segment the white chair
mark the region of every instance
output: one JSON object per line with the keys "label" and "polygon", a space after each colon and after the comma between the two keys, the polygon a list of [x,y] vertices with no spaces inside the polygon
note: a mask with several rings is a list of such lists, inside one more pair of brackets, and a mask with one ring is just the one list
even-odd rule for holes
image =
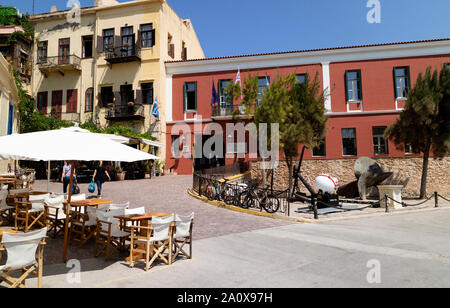
{"label": "white chair", "polygon": [[118,218],[115,218],[115,216],[124,216],[124,210],[113,210],[115,211],[103,212],[101,211],[97,212],[97,229],[96,236],[95,253],[95,257],[101,256],[99,255],[105,252],[105,261],[108,261],[111,255],[112,250],[120,251],[125,249],[125,242],[130,237],[130,233],[120,229],[120,222]]}
{"label": "white chair", "polygon": [[[136,215],[145,215],[146,213],[145,207],[139,207],[141,208],[131,209],[125,209],[125,216]],[[130,221],[127,221],[125,225],[125,229],[128,230],[130,230],[130,227],[134,224]]]}
{"label": "white chair", "polygon": [[16,207],[15,226],[16,230],[23,227],[24,233],[28,232],[36,223],[42,227],[46,227],[46,213],[44,201],[50,197],[50,194],[44,194],[42,195],[30,195],[27,201],[16,201]]}
{"label": "white chair", "polygon": [[[130,253],[130,267],[134,267],[135,262],[144,262],[146,266],[145,269],[147,272],[156,259],[160,259],[169,265],[172,263],[172,255],[171,251],[172,243],[172,225],[174,221],[174,214],[163,218],[153,217],[151,225],[149,227],[141,226],[132,226]],[[144,259],[137,259],[136,254],[144,256]],[[168,259],[164,255],[166,249],[168,252]],[[150,260],[151,255],[151,251],[153,251],[153,256]],[[137,248],[133,248],[135,244]]]}
{"label": "white chair", "polygon": [[119,204],[110,204],[109,208],[111,211],[118,210],[124,210],[129,209],[130,205],[130,202],[125,202],[127,203]]}
{"label": "white chair", "polygon": [[1,218],[6,219],[8,223],[12,221],[12,214],[15,209],[15,206],[9,206],[7,203],[8,192],[7,190],[4,190],[0,191],[0,214]]}
{"label": "white chair", "polygon": [[[0,280],[9,284],[12,288],[21,287],[25,287],[25,278],[37,269],[38,279],[38,287],[42,288],[43,258],[43,248],[47,231],[47,227],[42,229],[28,233],[3,233],[2,238],[2,249],[6,249],[7,253],[7,260],[6,264],[0,267]],[[14,279],[10,274],[13,272],[20,270],[24,272],[18,279]]]}
{"label": "white chair", "polygon": [[64,212],[64,204],[63,206],[64,199],[64,195],[58,195],[60,196],[53,197],[51,196],[45,200],[44,200],[46,212],[47,217],[50,223],[50,229],[47,231],[51,232],[53,229],[53,238],[56,238],[59,233],[64,230],[64,226],[67,215]]}
{"label": "white chair", "polygon": [[1,191],[8,191],[8,185],[4,184],[4,186],[2,183],[1,187]]}
{"label": "white chair", "polygon": [[[188,258],[188,259],[192,259],[192,233],[194,217],[194,213],[190,214],[192,215],[187,216],[183,216],[175,215],[175,221],[176,225],[175,228],[175,232],[173,236],[173,256],[172,260],[176,259],[179,254]],[[189,245],[189,253],[186,253],[183,249],[184,245]]]}
{"label": "white chair", "polygon": [[30,189],[26,188],[23,188],[19,189],[11,189],[9,192],[9,194],[13,195],[20,194],[29,193],[30,191]]}

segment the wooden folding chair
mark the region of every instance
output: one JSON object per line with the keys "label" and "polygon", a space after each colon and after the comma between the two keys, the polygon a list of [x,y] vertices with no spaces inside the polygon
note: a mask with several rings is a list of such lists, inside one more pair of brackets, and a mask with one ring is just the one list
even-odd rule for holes
{"label": "wooden folding chair", "polygon": [[97,216],[97,229],[96,234],[95,253],[95,257],[97,257],[104,253],[105,255],[105,261],[108,261],[113,250],[118,252],[126,250],[126,240],[130,237],[130,233],[125,231],[121,230],[120,221],[115,216],[124,216],[124,210],[113,210],[115,211],[103,212],[98,211]]}
{"label": "wooden folding chair", "polygon": [[80,247],[84,245],[89,240],[94,237],[97,226],[96,217],[96,209],[89,207],[85,213],[84,208],[85,207],[81,206],[79,207],[72,207],[70,213],[70,232],[69,236],[71,242],[74,241],[79,243]]}
{"label": "wooden folding chair", "polygon": [[[169,266],[172,262],[172,254],[171,252],[174,215],[161,218],[153,217],[152,222],[150,226],[131,226],[130,260],[130,267],[134,267],[135,263],[145,263],[145,270],[148,271],[152,264],[158,259],[163,261]],[[168,256],[163,255],[167,250]],[[143,259],[138,257],[143,256]]]}
{"label": "wooden folding chair", "polygon": [[7,190],[4,190],[0,191],[0,218],[2,218],[2,224],[5,220],[8,224],[12,222],[12,215],[15,210],[15,206],[11,206],[7,204],[8,191]]}
{"label": "wooden folding chair", "polygon": [[45,194],[43,195],[33,195],[29,196],[28,201],[16,201],[15,230],[23,230],[26,234],[34,225],[38,225],[41,227],[47,227],[47,221],[45,208],[44,201],[51,196],[49,194]]}
{"label": "wooden folding chair", "polygon": [[[139,207],[141,208],[129,209],[125,209],[124,216],[137,215],[144,215],[146,214],[145,207]],[[130,233],[131,233],[131,226],[133,225],[137,226],[138,222],[127,221],[124,223],[123,230],[124,230]]]}
{"label": "wooden folding chair", "polygon": [[[43,264],[43,250],[45,243],[47,228],[43,228],[43,229],[27,233],[3,233],[1,246],[0,250],[7,250],[7,260],[6,264],[0,267],[0,281],[3,281],[10,285],[11,288],[24,288],[26,279],[31,274],[36,273],[38,277],[38,288],[42,288]],[[22,275],[17,279],[11,278],[11,273],[22,269]]]}
{"label": "wooden folding chair", "polygon": [[63,206],[64,198],[64,194],[56,197],[50,197],[44,201],[46,213],[49,225],[49,233],[53,232],[53,238],[56,238],[58,234],[64,230],[66,215],[64,212],[64,204]]}
{"label": "wooden folding chair", "polygon": [[[172,260],[175,260],[179,255],[187,257],[188,259],[192,259],[192,233],[194,221],[194,212],[189,216],[183,216],[175,215],[175,221],[176,225],[175,228],[175,232],[173,236],[173,247],[172,251],[173,253]],[[185,245],[189,245],[189,254],[183,249]]]}

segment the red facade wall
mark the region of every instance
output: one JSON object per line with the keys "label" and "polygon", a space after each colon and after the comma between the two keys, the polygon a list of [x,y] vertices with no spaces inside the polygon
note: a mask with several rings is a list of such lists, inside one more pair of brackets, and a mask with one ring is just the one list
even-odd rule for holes
{"label": "red facade wall", "polygon": [[[390,141],[388,147],[389,151],[388,155],[375,156],[373,145],[372,127],[389,126],[394,123],[398,116],[396,109],[393,71],[394,67],[409,66],[410,70],[411,86],[413,86],[420,72],[424,72],[429,65],[438,70],[446,63],[450,63],[450,55],[408,58],[335,63],[330,63],[331,98],[332,110],[328,124],[328,132],[326,138],[326,157],[317,158],[313,157],[311,149],[305,152],[305,159],[344,159],[341,132],[343,128],[356,128],[357,157],[365,156],[370,157],[405,157],[404,151],[397,150],[394,144]],[[212,114],[211,101],[212,85],[213,79],[218,92],[217,81],[224,79],[236,79],[237,70],[226,72],[211,72],[188,75],[173,75],[173,110],[172,121],[184,121],[184,82],[197,82],[197,115],[202,116],[203,120],[211,120]],[[340,115],[347,112],[345,77],[346,70],[361,70],[363,101],[363,114],[356,113],[345,115]],[[278,75],[286,75],[290,73],[302,74],[307,73],[313,78],[318,72],[321,85],[323,85],[322,64],[289,67],[256,69],[249,70],[241,68],[241,78],[242,82],[246,79],[249,73],[262,77],[269,76],[271,81],[275,80]],[[167,135],[166,168],[171,169],[179,174],[191,174],[193,170],[193,160],[184,158],[173,160],[171,152],[171,130],[174,125],[169,123],[167,127]],[[193,133],[194,129],[193,123],[187,123]],[[227,164],[234,163],[235,159],[227,159]],[[190,147],[192,148],[194,139],[192,135]],[[205,127],[208,123],[203,123],[201,127]],[[226,122],[220,122],[225,127]]]}
{"label": "red facade wall", "polygon": [[332,101],[332,112],[347,112],[345,86],[345,72],[348,70],[361,70],[362,79],[363,107],[363,111],[383,111],[396,109],[395,103],[394,80],[393,69],[396,67],[410,66],[411,87],[414,85],[420,72],[425,72],[428,66],[440,70],[443,64],[450,62],[450,56],[437,56],[397,59],[389,59],[366,61],[335,63],[330,63],[330,70],[331,89]]}

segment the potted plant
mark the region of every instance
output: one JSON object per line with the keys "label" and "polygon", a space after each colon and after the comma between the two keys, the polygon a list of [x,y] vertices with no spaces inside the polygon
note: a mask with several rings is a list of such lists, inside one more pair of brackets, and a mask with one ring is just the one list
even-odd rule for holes
{"label": "potted plant", "polygon": [[119,181],[123,181],[125,180],[126,172],[127,171],[124,171],[122,167],[117,167],[116,170],[116,180]]}
{"label": "potted plant", "polygon": [[150,163],[147,163],[144,165],[145,179],[151,179],[151,168]]}
{"label": "potted plant", "polygon": [[155,164],[155,175],[158,176],[162,175],[162,168],[163,164],[162,166],[163,163],[160,161],[156,161]]}

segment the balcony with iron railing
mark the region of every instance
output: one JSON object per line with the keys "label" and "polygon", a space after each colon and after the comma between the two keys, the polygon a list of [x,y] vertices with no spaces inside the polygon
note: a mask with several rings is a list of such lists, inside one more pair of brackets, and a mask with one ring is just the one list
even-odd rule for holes
{"label": "balcony with iron railing", "polygon": [[214,119],[218,119],[222,118],[225,119],[229,119],[235,117],[244,117],[252,113],[255,109],[255,105],[254,104],[250,105],[237,105],[230,103],[225,103],[221,102],[223,103],[213,105],[212,108],[212,118]]}
{"label": "balcony with iron railing", "polygon": [[69,71],[77,71],[81,72],[81,58],[75,55],[69,55],[67,56],[63,56],[43,57],[39,57],[37,64],[39,68],[44,75],[54,72],[58,72],[62,75]]}
{"label": "balcony with iron railing", "polygon": [[144,105],[140,104],[131,104],[131,103],[127,105],[122,105],[113,107],[112,109],[108,110],[106,115],[106,119],[111,121],[112,120],[118,121],[127,120],[145,120]]}
{"label": "balcony with iron railing", "polygon": [[108,48],[105,54],[105,58],[108,63],[113,64],[118,63],[137,62],[141,62],[141,49],[138,45],[134,44],[132,45],[126,45],[115,47]]}

